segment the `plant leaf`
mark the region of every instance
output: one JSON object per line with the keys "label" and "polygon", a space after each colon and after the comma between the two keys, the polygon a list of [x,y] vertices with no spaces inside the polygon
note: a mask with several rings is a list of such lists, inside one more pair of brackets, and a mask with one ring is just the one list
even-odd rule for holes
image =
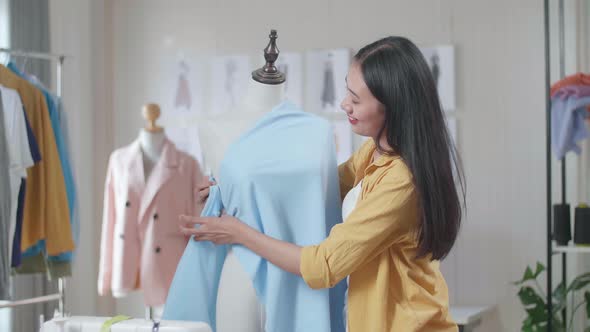
{"label": "plant leaf", "polygon": [[545,271],[545,267],[542,263],[538,262],[537,261],[536,270],[533,276],[534,280],[535,279],[544,271]]}
{"label": "plant leaf", "polygon": [[566,290],[565,283],[562,281],[555,289],[553,292],[553,301],[554,299],[552,310],[554,314],[557,313],[563,309],[566,305],[566,297],[567,295]]}
{"label": "plant leaf", "polygon": [[576,291],[581,289],[590,284],[590,271],[589,273],[585,273],[576,277],[571,283],[567,291],[569,291],[568,292],[572,290]]}
{"label": "plant leaf", "polygon": [[520,285],[526,282],[526,281],[533,280],[535,279],[534,274],[532,270],[528,265],[525,270],[524,274],[521,280],[519,280],[512,283],[515,285]]}
{"label": "plant leaf", "polygon": [[530,323],[533,325],[543,322],[546,322],[548,316],[546,311],[545,302],[533,288],[528,286],[520,288],[518,295],[525,309],[531,319]]}

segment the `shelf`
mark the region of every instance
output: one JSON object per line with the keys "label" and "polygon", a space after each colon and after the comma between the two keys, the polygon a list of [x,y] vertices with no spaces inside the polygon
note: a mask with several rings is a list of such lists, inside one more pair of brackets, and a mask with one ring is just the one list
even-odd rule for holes
{"label": "shelf", "polygon": [[558,246],[554,245],[553,249],[554,253],[565,253],[586,254],[590,254],[590,246],[579,246],[572,244],[571,244],[567,246]]}
{"label": "shelf", "polygon": [[453,319],[458,325],[462,326],[466,326],[473,327],[478,325],[484,315],[493,310],[496,306],[455,306],[451,305],[449,310]]}

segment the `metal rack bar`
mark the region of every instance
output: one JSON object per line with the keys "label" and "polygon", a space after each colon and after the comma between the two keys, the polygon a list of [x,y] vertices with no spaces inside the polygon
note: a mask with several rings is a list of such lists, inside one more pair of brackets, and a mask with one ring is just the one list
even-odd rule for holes
{"label": "metal rack bar", "polygon": [[[550,46],[549,13],[549,0],[544,0],[544,19],[545,77],[545,94],[546,98],[545,102],[546,110],[546,206],[546,225],[547,267],[547,307],[548,313],[552,312],[552,258],[552,179],[551,140],[550,136],[551,130],[551,111],[550,88],[551,84],[550,75],[551,71],[550,62]],[[547,331],[552,332],[553,316],[549,313],[548,318],[548,327]]]}

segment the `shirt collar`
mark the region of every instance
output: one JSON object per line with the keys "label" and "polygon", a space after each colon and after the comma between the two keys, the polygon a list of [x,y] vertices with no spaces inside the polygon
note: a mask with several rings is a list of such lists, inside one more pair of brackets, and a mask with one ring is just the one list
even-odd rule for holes
{"label": "shirt collar", "polygon": [[374,141],[371,140],[371,147],[369,150],[369,155],[367,156],[368,160],[367,165],[369,166],[382,167],[388,165],[393,161],[399,158],[401,158],[397,155],[391,155],[383,154],[374,161],[372,161],[373,155],[374,153],[377,148],[374,142]]}

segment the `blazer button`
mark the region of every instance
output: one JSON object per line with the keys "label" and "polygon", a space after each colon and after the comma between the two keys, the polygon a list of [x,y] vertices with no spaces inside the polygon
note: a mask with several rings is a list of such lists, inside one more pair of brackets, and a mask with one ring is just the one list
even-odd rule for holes
{"label": "blazer button", "polygon": [[161,249],[160,247],[156,247],[155,250],[156,253],[160,253]]}
{"label": "blazer button", "polygon": [[130,201],[126,201],[126,202],[125,206],[128,207],[130,207],[131,203],[130,205]]}
{"label": "blazer button", "polygon": [[159,217],[157,213],[155,213],[153,217],[154,220],[157,220],[158,218]]}

